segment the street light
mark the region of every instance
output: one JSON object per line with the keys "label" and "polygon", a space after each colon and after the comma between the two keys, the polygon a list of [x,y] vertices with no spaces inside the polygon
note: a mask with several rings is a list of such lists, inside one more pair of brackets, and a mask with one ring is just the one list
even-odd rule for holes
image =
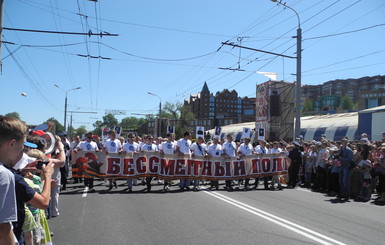
{"label": "street light", "polygon": [[294,139],[300,136],[300,129],[301,125],[300,121],[301,107],[301,68],[302,50],[301,46],[302,38],[302,33],[300,23],[300,18],[298,14],[294,9],[289,6],[285,5],[287,4],[276,0],[271,0],[271,1],[284,6],[285,7],[291,10],[296,14],[298,20],[297,37],[296,35],[297,41],[297,55],[296,60],[297,58],[296,73],[296,96],[295,100],[296,112],[295,131],[294,135]]}
{"label": "street light", "polygon": [[154,93],[148,92],[147,92],[149,95],[156,96],[159,98],[159,116],[158,118],[159,120],[157,133],[159,134],[156,136],[161,136],[161,100],[160,96]]}
{"label": "street light", "polygon": [[67,127],[66,129],[66,125],[67,109],[67,96],[68,92],[81,89],[81,87],[78,87],[67,90],[65,90],[56,84],[53,85],[58,88],[64,92],[65,92],[65,103],[64,118],[64,131],[66,131]]}

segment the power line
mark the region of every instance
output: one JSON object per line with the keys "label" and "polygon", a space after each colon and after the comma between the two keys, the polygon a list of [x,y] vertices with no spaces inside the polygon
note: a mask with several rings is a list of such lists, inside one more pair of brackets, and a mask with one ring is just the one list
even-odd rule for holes
{"label": "power line", "polygon": [[348,9],[361,1],[362,0],[359,0],[355,2],[345,8],[330,16],[324,20],[313,26],[307,29],[304,33],[305,33],[316,27],[330,19],[334,17]]}
{"label": "power line", "polygon": [[[102,21],[116,23],[140,27],[163,30],[177,32],[194,34],[211,36],[226,37],[233,37],[235,36],[221,34],[209,33],[200,32],[187,30],[173,28],[150,25],[147,25],[135,23],[121,21],[102,18],[99,19]],[[79,15],[77,13],[63,9],[57,9],[71,14]],[[32,5],[28,2],[24,1],[20,0],[26,4],[27,4],[36,8],[40,8]],[[48,7],[47,6],[47,5],[35,3],[35,4]],[[96,18],[91,16],[87,16],[87,18]]]}
{"label": "power line", "polygon": [[385,64],[385,62],[378,62],[380,63],[375,63],[361,66],[353,67],[339,70],[329,71],[321,73],[317,73],[305,75],[303,76],[311,76],[327,74],[332,73],[344,71],[350,70],[354,70],[360,68],[369,67],[379,65]]}
{"label": "power line", "polygon": [[112,34],[107,32],[93,33],[90,29],[87,33],[69,32],[50,31],[42,30],[24,29],[17,28],[13,28],[3,27],[4,30],[18,31],[29,32],[47,33],[52,34],[64,34],[75,35],[94,36],[120,36],[117,34]]}
{"label": "power line", "polygon": [[332,66],[343,63],[359,59],[372,55],[377,54],[383,52],[385,52],[385,50],[381,50],[379,51],[374,52],[367,54],[363,55],[353,58],[341,61],[331,64],[327,65],[312,69],[305,71],[301,72],[303,73],[306,73],[312,71],[321,69]]}
{"label": "power line", "polygon": [[348,34],[357,32],[366,30],[378,27],[383,26],[385,25],[385,23],[381,24],[379,24],[363,28],[355,30],[349,31],[333,34],[326,35],[322,36],[315,37],[303,39],[304,41],[306,40],[310,40],[324,38],[336,36]]}
{"label": "power line", "polygon": [[50,103],[46,97],[40,91],[35,85],[33,79],[29,76],[27,72],[19,62],[10,50],[8,46],[9,45],[4,44],[5,47],[10,54],[12,58],[20,70],[31,86],[37,93],[40,98],[48,105],[54,109],[60,111],[60,110]]}

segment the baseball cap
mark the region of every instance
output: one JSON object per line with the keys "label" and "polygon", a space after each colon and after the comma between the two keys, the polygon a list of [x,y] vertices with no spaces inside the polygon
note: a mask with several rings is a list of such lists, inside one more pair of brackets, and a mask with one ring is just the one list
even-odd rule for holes
{"label": "baseball cap", "polygon": [[42,130],[37,130],[33,132],[32,135],[42,136],[46,133]]}
{"label": "baseball cap", "polygon": [[37,145],[33,143],[26,141],[24,144],[24,146],[28,146],[27,147],[36,149],[37,147]]}

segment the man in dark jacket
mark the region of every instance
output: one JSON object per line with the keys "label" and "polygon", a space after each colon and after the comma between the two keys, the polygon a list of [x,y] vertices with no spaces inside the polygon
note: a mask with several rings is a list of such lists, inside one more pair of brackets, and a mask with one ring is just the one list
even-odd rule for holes
{"label": "man in dark jacket", "polygon": [[296,141],[294,143],[294,148],[289,153],[289,157],[291,161],[291,164],[288,169],[289,176],[288,187],[293,188],[295,188],[298,181],[298,179],[299,169],[302,164],[302,157],[300,149],[299,151],[300,143]]}

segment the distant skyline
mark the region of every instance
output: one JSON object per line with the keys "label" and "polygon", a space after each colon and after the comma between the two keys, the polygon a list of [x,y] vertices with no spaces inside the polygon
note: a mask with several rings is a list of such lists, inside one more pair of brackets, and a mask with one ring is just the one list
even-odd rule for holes
{"label": "distant skyline", "polygon": [[[1,47],[2,68],[0,98],[0,114],[18,112],[23,120],[30,124],[39,124],[52,116],[63,124],[65,91],[68,96],[68,111],[97,113],[73,113],[75,129],[83,124],[91,131],[94,121],[101,120],[107,110],[118,110],[127,114],[114,116],[119,120],[129,116],[143,117],[147,114],[157,114],[159,104],[182,102],[191,94],[200,92],[205,81],[211,91],[236,90],[239,96],[255,97],[255,86],[269,79],[257,72],[271,72],[279,74],[277,79],[295,83],[296,60],[224,45],[221,42],[231,42],[235,44],[294,57],[296,53],[296,30],[298,26],[297,17],[293,11],[268,0],[231,2],[214,0],[177,1],[133,0],[100,1],[96,2],[83,0],[69,1],[47,0],[5,0],[4,6],[3,27],[10,28],[85,33],[111,33],[119,36],[99,36],[52,34],[3,30],[3,43]],[[385,2],[381,0],[364,1],[360,0],[347,1],[335,0],[315,1],[287,0],[286,4],[294,9],[299,15],[302,31],[302,85],[316,85],[338,79],[358,78],[385,74]],[[80,90],[68,91],[78,86]]]}

